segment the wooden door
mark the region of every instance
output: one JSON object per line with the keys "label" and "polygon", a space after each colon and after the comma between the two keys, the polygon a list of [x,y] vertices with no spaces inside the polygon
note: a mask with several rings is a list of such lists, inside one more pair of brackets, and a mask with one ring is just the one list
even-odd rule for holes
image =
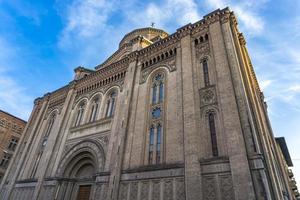
{"label": "wooden door", "polygon": [[81,185],[83,186],[79,186],[78,194],[77,199],[78,200],[89,200],[91,188],[91,185]]}

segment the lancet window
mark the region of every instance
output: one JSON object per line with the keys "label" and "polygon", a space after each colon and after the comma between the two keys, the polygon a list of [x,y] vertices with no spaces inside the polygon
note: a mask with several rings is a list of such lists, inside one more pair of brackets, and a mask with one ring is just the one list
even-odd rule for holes
{"label": "lancet window", "polygon": [[75,123],[74,125],[77,126],[79,126],[82,122],[85,109],[86,104],[84,101],[80,103],[78,107],[76,116]]}
{"label": "lancet window", "polygon": [[96,120],[98,116],[100,104],[100,99],[98,96],[96,97],[92,100],[91,110],[90,114],[89,121],[92,122]]}
{"label": "lancet window", "polygon": [[203,72],[204,80],[204,84],[205,86],[209,86],[210,84],[209,77],[208,64],[206,59],[202,61]]}
{"label": "lancet window", "polygon": [[116,101],[117,93],[114,91],[110,93],[106,103],[106,112],[105,116],[108,117],[112,117],[114,112]]}
{"label": "lancet window", "polygon": [[153,78],[151,81],[151,94],[150,117],[150,126],[148,134],[148,164],[160,164],[162,161],[162,154],[163,156],[162,148],[163,142],[162,144],[163,138],[163,119],[164,107],[165,85],[165,77],[163,73],[157,73]]}
{"label": "lancet window", "polygon": [[51,114],[48,120],[44,134],[43,140],[36,158],[32,169],[31,177],[34,177],[36,173],[38,166],[44,151],[44,149],[48,141],[49,134],[50,134],[53,128],[53,125],[55,121],[57,115],[55,112]]}
{"label": "lancet window", "polygon": [[210,134],[211,138],[212,154],[214,156],[218,156],[218,152],[217,139],[216,129],[215,122],[215,114],[211,112],[211,113],[208,114],[208,121]]}

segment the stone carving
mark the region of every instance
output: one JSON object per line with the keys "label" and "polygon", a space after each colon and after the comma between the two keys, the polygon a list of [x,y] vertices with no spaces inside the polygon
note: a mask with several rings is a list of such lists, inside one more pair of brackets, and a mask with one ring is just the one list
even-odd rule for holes
{"label": "stone carving", "polygon": [[208,106],[209,105],[216,104],[217,102],[215,87],[216,86],[211,86],[209,87],[205,87],[207,88],[200,89],[199,94],[200,92],[200,107]]}
{"label": "stone carving", "polygon": [[177,178],[176,181],[176,200],[185,200],[185,190],[184,179],[182,178]]}
{"label": "stone carving", "polygon": [[234,200],[235,198],[234,199],[234,194],[232,182],[231,177],[230,175],[221,175],[223,176],[219,176],[219,180],[222,199],[227,200]]}
{"label": "stone carving", "polygon": [[131,184],[130,199],[131,200],[137,200],[138,192],[138,182],[134,182],[132,183]]}
{"label": "stone carving", "polygon": [[149,196],[149,182],[147,181],[143,181],[141,187],[141,199],[143,200],[147,200]]}
{"label": "stone carving", "polygon": [[153,181],[152,194],[152,200],[159,200],[160,198],[160,182],[158,181]]}
{"label": "stone carving", "polygon": [[217,200],[216,182],[215,178],[212,176],[208,176],[210,177],[203,177],[203,199],[206,200]]}
{"label": "stone carving", "polygon": [[172,200],[173,198],[173,184],[172,180],[166,180],[164,183],[164,200]]}

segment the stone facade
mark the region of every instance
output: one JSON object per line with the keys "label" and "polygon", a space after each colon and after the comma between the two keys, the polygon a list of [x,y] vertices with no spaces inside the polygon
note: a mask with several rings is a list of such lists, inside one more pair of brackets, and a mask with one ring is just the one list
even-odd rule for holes
{"label": "stone facade", "polygon": [[4,111],[0,110],[0,182],[1,182],[3,178],[10,161],[12,158],[19,142],[23,131],[25,127],[26,123],[27,122],[23,120]]}
{"label": "stone facade", "polygon": [[[238,31],[235,14],[226,8],[212,12],[196,23],[186,25],[170,35],[160,29],[150,28],[137,29],[127,34],[122,40],[117,51],[102,64],[91,70],[81,67],[75,68],[75,79],[67,85],[36,100],[28,123],[25,129],[17,155],[9,167],[10,172],[5,175],[1,188],[1,199],[85,199],[128,200],[219,200],[284,199],[284,195],[274,168],[277,157],[272,156],[271,150],[276,144],[268,119],[265,103],[257,82],[245,44],[244,36]],[[278,149],[274,147],[276,156]]]}

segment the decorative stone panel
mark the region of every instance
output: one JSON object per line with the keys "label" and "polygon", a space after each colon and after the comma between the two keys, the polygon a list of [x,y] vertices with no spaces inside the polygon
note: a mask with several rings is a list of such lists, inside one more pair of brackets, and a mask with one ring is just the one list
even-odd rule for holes
{"label": "decorative stone panel", "polygon": [[231,174],[223,173],[221,174],[214,174],[206,175],[202,177],[203,193],[203,199],[206,200],[233,200],[235,199],[233,187]]}
{"label": "decorative stone panel", "polygon": [[216,90],[214,85],[211,86],[207,87],[206,87],[199,90],[200,98],[200,106],[201,108],[207,106],[212,105],[216,105],[217,103],[217,99]]}
{"label": "decorative stone panel", "polygon": [[121,181],[119,192],[119,200],[185,200],[185,192],[184,177],[170,177],[168,178],[151,179],[147,179],[136,181]]}
{"label": "decorative stone panel", "polygon": [[176,196],[176,200],[185,200],[185,189],[184,178],[176,178],[175,181],[175,186]]}
{"label": "decorative stone panel", "polygon": [[216,185],[216,181],[214,176],[205,176],[207,177],[203,177],[202,183],[203,187],[203,199],[206,200],[217,200],[217,194]]}

